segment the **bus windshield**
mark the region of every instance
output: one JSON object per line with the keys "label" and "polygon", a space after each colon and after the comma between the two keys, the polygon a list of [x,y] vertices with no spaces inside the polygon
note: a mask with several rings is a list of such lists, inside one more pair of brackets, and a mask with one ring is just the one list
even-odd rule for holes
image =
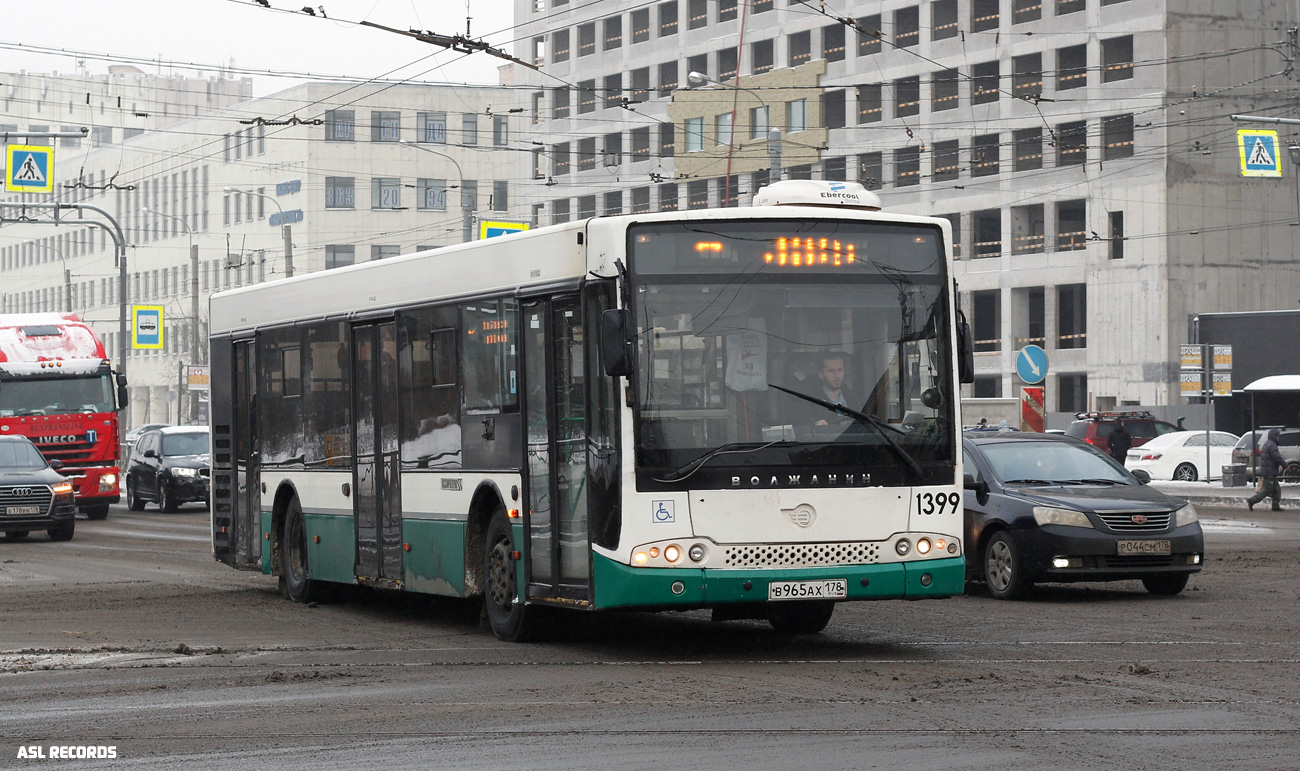
{"label": "bus windshield", "polygon": [[639,333],[636,475],[639,489],[702,489],[842,483],[884,485],[952,483],[955,450],[951,325],[947,302],[947,273],[940,231],[931,225],[800,219],[718,221],[640,225],[629,230],[630,265],[634,275],[633,309]]}
{"label": "bus windshield", "polygon": [[112,377],[106,375],[69,376],[52,379],[24,379],[0,381],[0,417],[67,414],[93,412],[112,412],[115,408]]}

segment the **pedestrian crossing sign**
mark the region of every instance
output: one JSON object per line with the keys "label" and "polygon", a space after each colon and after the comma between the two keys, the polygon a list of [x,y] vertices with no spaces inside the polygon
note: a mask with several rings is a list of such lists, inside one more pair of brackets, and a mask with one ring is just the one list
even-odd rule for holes
{"label": "pedestrian crossing sign", "polygon": [[9,192],[48,193],[53,192],[53,148],[42,146],[8,145],[6,155],[5,189]]}
{"label": "pedestrian crossing sign", "polygon": [[1280,151],[1277,132],[1272,130],[1241,129],[1237,131],[1240,156],[1240,165],[1242,176],[1249,177],[1282,177]]}

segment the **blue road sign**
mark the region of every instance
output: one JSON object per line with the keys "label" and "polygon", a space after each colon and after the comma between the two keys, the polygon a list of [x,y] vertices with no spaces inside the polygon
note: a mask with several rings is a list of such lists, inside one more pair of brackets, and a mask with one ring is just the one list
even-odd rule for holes
{"label": "blue road sign", "polygon": [[1282,177],[1279,142],[1277,132],[1272,130],[1239,129],[1238,135],[1241,175],[1248,177]]}
{"label": "blue road sign", "polygon": [[48,193],[53,192],[53,148],[44,146],[8,145],[6,149],[6,167],[5,190],[11,192]]}
{"label": "blue road sign", "polygon": [[1027,345],[1018,352],[1016,359],[1016,365],[1017,373],[1021,380],[1028,384],[1036,384],[1043,381],[1048,371],[1048,360],[1047,355],[1043,349],[1034,345]]}

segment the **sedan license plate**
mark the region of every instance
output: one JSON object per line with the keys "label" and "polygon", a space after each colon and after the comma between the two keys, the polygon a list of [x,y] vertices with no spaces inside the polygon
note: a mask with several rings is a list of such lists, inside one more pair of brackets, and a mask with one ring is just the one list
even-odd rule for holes
{"label": "sedan license plate", "polygon": [[8,506],[4,512],[8,515],[35,515],[41,513],[41,508],[38,506]]}
{"label": "sedan license plate", "polygon": [[1117,555],[1171,555],[1171,540],[1119,540],[1117,544]]}
{"label": "sedan license plate", "polygon": [[828,599],[842,599],[847,597],[847,579],[831,579],[816,581],[781,581],[769,583],[769,600],[805,600]]}

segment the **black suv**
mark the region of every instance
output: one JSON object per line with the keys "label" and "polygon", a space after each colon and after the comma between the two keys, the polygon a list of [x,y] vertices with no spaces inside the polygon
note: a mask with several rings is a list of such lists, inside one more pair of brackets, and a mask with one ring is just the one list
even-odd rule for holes
{"label": "black suv", "polygon": [[31,441],[24,436],[0,436],[0,530],[9,542],[26,538],[30,531],[44,529],[52,541],[69,541],[74,536],[76,509],[72,483],[55,470],[63,465],[60,461],[47,462]]}
{"label": "black suv", "polygon": [[132,511],[143,511],[146,501],[155,501],[164,512],[176,512],[180,505],[187,502],[201,502],[208,506],[210,473],[210,445],[208,428],[200,426],[169,427],[144,432],[134,446],[124,479],[128,509]]}
{"label": "black suv", "polygon": [[1132,438],[1131,448],[1137,448],[1156,436],[1183,430],[1180,417],[1178,426],[1159,419],[1147,411],[1131,411],[1129,412],[1099,412],[1077,413],[1076,418],[1065,431],[1066,436],[1082,440],[1109,454],[1110,450],[1108,437],[1113,430],[1117,421],[1123,420],[1126,429]]}

